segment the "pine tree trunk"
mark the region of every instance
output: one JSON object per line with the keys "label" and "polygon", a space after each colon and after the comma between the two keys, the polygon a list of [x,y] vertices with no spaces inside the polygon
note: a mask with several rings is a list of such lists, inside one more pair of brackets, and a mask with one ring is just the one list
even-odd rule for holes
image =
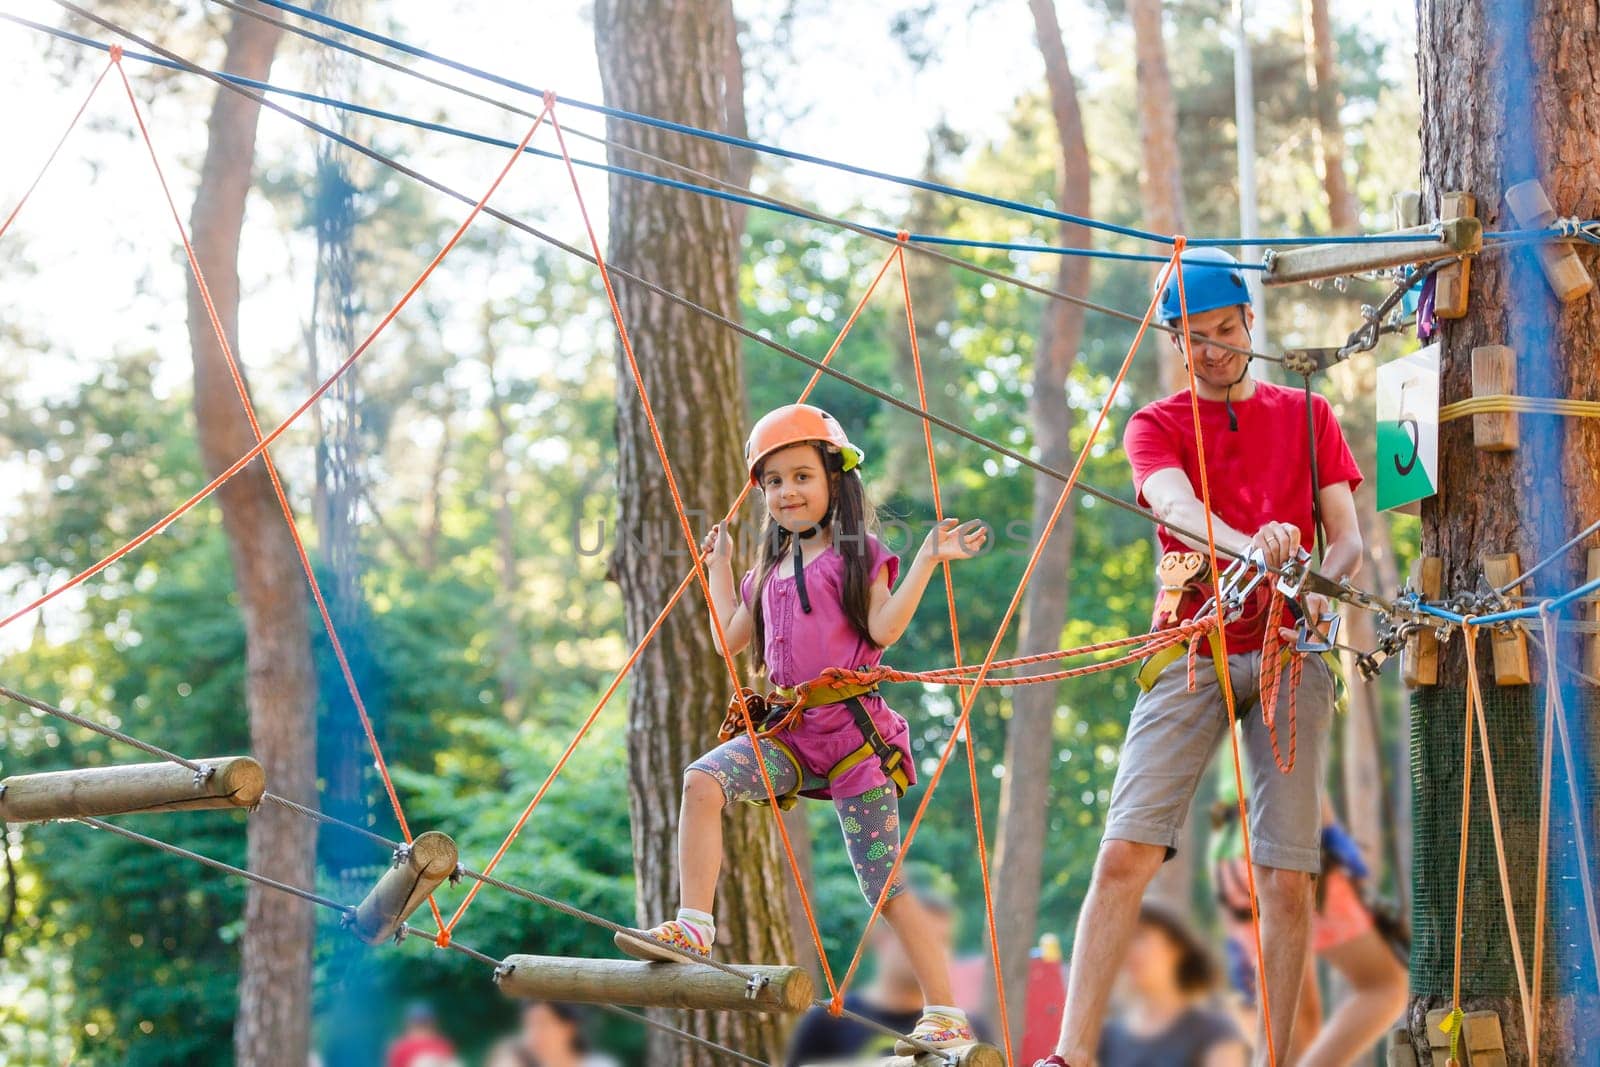
{"label": "pine tree trunk", "polygon": [[[676,839],[681,777],[687,764],[713,745],[730,684],[708,630],[704,598],[697,592],[683,601],[635,667],[630,684],[629,787],[640,922],[657,922],[678,906]],[[745,478],[742,462],[744,396],[738,339],[732,332],[621,280],[618,293],[647,389],[697,536],[734,500]],[[596,42],[608,105],[719,130],[725,114],[724,75],[730,25],[721,0],[600,0],[595,7]],[[613,181],[610,190],[610,257],[614,263],[662,283],[723,314],[737,316],[738,239],[726,203],[641,183]],[[613,568],[623,593],[628,640],[637,643],[691,562],[630,372],[623,360],[619,369],[618,416],[620,524]],[[727,814],[724,873],[718,896],[718,954],[730,960],[771,962],[793,959],[785,885],[791,876],[776,842],[771,812],[744,807]],[[610,138],[710,173],[728,172],[726,148],[612,118],[607,124]],[[780,1021],[753,1015],[677,1015],[671,1021],[751,1055],[771,1059],[779,1054]],[[701,1065],[717,1062],[708,1052],[654,1036],[647,1062]],[[611,150],[612,162],[651,169],[635,156]]]}
{"label": "pine tree trunk", "polygon": [[[1141,203],[1147,229],[1159,234],[1179,234],[1186,228],[1177,136],[1177,110],[1163,32],[1163,6],[1160,0],[1129,0],[1128,7],[1134,33],[1138,91],[1137,98],[1142,161],[1140,176]],[[1168,357],[1168,348],[1158,336],[1161,391],[1168,394],[1187,389],[1187,378],[1182,361]]]}
{"label": "pine tree trunk", "polygon": [[1341,101],[1336,79],[1336,47],[1333,39],[1327,0],[1304,0],[1303,11],[1307,78],[1313,97],[1315,116],[1313,133],[1318,163],[1328,204],[1332,229],[1339,233],[1355,233],[1359,228],[1359,211],[1356,199],[1344,171],[1344,134],[1339,114]]}
{"label": "pine tree trunk", "polygon": [[[1057,687],[1037,684],[1016,689],[1007,737],[994,863],[997,929],[1014,1041],[1022,1036],[1026,965],[1038,922],[1041,869],[1049,811],[1051,771],[1054,765],[1053,723],[1057,706]],[[1038,459],[1057,469],[1070,469],[1074,458],[1069,438],[1074,419],[1066,400],[1066,381],[1077,357],[1084,327],[1082,309],[1053,299],[1044,306],[1035,355],[1030,410]],[[1087,216],[1090,210],[1089,157],[1075,83],[1053,0],[1028,0],[1042,57],[1062,156],[1060,210]],[[1018,655],[1027,655],[1060,647],[1068,600],[1076,508],[1069,502],[1047,543],[1025,596],[1018,636]],[[1035,475],[1032,526],[1036,544],[1063,488],[1059,481]],[[1062,256],[1055,281],[1056,289],[1082,296],[1088,292],[1088,258]],[[1057,239],[1064,245],[1086,246],[1088,237],[1082,228],[1063,224]]]}
{"label": "pine tree trunk", "polygon": [[[1423,0],[1419,7],[1424,211],[1437,210],[1441,194],[1456,189],[1474,193],[1486,231],[1515,227],[1501,194],[1515,182],[1539,176],[1559,214],[1600,217],[1600,92],[1600,11],[1587,0]],[[1445,593],[1478,590],[1483,555],[1516,550],[1526,565],[1540,559],[1600,512],[1600,423],[1522,415],[1519,451],[1483,453],[1474,449],[1470,418],[1445,424],[1440,434],[1440,493],[1423,504],[1423,553],[1443,557]],[[1481,256],[1473,268],[1468,316],[1443,323],[1442,403],[1470,396],[1470,352],[1477,345],[1505,343],[1517,351],[1517,393],[1600,400],[1600,378],[1593,372],[1600,354],[1600,306],[1593,295],[1563,306],[1554,300],[1530,249]],[[1523,798],[1537,795],[1536,727],[1528,726],[1538,700],[1523,687],[1495,687],[1485,639],[1480,642],[1490,732],[1503,738],[1495,748],[1498,791],[1506,811],[1512,887],[1529,952],[1534,882],[1534,834]],[[1492,854],[1475,851],[1469,865],[1468,915],[1493,917],[1467,926],[1469,967],[1462,978],[1466,1006],[1497,1009],[1505,1027],[1509,1063],[1529,1063],[1514,981],[1505,981],[1505,930]],[[1424,900],[1425,848],[1461,833],[1459,788],[1441,791],[1420,771],[1416,774],[1417,923],[1423,930],[1454,927],[1454,900],[1432,888]],[[1563,1027],[1551,1021],[1573,1006],[1564,989],[1547,980],[1539,1064],[1592,1063],[1571,1026],[1593,1026],[1592,1012],[1580,1012]],[[1423,1008],[1447,1003],[1449,990],[1421,976],[1431,969],[1448,978],[1451,950],[1449,937],[1420,938],[1413,962],[1413,1032],[1420,1032]],[[1465,678],[1464,642],[1458,635],[1442,650],[1439,687],[1418,692],[1418,704],[1458,709]],[[1532,583],[1535,596],[1561,592],[1583,581],[1583,551],[1569,553]],[[1572,948],[1558,974],[1564,984],[1593,989],[1587,951]],[[1573,860],[1557,835],[1552,837],[1552,893],[1569,893]],[[1487,807],[1475,803],[1470,824],[1473,841],[1490,835]],[[1575,745],[1584,753],[1588,723],[1574,712]],[[1574,921],[1557,896],[1550,905],[1556,924]],[[1459,745],[1459,726],[1435,737]],[[1565,806],[1559,785],[1553,809],[1558,821]],[[1587,943],[1579,920],[1571,943]],[[1582,253],[1592,272],[1596,258],[1592,248]],[[1430,728],[1419,716],[1413,737]]]}
{"label": "pine tree trunk", "polygon": [[[315,749],[311,715],[317,697],[308,630],[305,581],[263,464],[258,459],[218,491],[244,620],[247,644],[247,688],[252,754],[263,764],[273,791],[308,805],[315,801]],[[234,1051],[240,1067],[301,1067],[308,1061],[312,919],[310,903],[251,884],[247,897]],[[195,250],[230,342],[236,352],[239,297],[238,254],[243,215],[251,183],[258,105],[236,94],[219,90],[210,118],[207,147],[191,219]],[[189,290],[189,327],[195,373],[195,407],[201,451],[207,470],[215,475],[256,444],[196,287]],[[248,822],[249,869],[301,887],[313,885],[315,870],[315,824],[277,808],[263,807]],[[266,80],[281,31],[254,19],[239,16],[228,31],[224,70],[253,79]]]}

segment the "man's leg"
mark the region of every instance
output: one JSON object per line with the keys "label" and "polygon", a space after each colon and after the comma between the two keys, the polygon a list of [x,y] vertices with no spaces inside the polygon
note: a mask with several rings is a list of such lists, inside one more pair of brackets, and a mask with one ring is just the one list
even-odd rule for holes
{"label": "man's leg", "polygon": [[1182,828],[1199,781],[1226,728],[1214,667],[1206,662],[1199,667],[1195,692],[1188,691],[1186,665],[1180,660],[1170,665],[1134,705],[1120,758],[1104,835],[1089,890],[1081,910],[1068,973],[1068,991],[1057,1053],[1073,1067],[1093,1064],[1110,992],[1136,925],[1144,891],[1168,854],[1181,844]]}
{"label": "man's leg", "polygon": [[1165,859],[1166,847],[1119,840],[1107,840],[1101,844],[1090,887],[1080,913],[1068,975],[1068,987],[1058,1054],[1071,1065],[1087,1067],[1094,1059],[1113,983],[1136,927],[1145,889]]}
{"label": "man's leg", "polygon": [[[1263,1025],[1267,1008],[1271,1008],[1271,1035],[1277,1063],[1287,1064],[1302,984],[1307,968],[1314,897],[1314,882],[1309,873],[1257,865],[1255,873],[1265,964],[1265,995],[1262,1011]],[[1256,1065],[1269,1063],[1265,1039],[1257,1043]]]}

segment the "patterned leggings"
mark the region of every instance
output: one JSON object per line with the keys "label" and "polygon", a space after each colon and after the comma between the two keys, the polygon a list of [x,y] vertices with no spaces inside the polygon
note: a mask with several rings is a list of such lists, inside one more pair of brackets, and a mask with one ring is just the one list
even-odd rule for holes
{"label": "patterned leggings", "polygon": [[[900,852],[898,799],[892,786],[880,786],[853,797],[833,797],[844,839],[862,891],[869,902],[875,905]],[[766,800],[767,794],[760,770],[754,760],[750,739],[743,735],[719,746],[693,763],[688,770],[702,772],[717,781],[727,802]],[[792,762],[774,742],[764,738],[761,743],[768,774],[777,796],[824,787],[827,779],[807,773],[802,777]],[[889,899],[904,890],[903,880],[897,878]]]}

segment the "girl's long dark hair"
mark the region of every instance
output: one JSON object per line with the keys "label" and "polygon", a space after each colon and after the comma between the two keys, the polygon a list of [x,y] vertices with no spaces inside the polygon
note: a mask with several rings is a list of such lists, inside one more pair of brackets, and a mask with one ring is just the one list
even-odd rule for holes
{"label": "girl's long dark hair", "polygon": [[[839,452],[826,450],[818,441],[813,443],[829,476],[830,506],[827,524],[833,546],[844,561],[843,609],[846,617],[862,640],[874,648],[880,647],[872,638],[869,627],[870,591],[873,577],[867,537],[877,530],[877,514],[869,503],[858,470],[842,471]],[[765,672],[765,622],[761,604],[765,585],[778,566],[793,558],[795,535],[778,523],[768,511],[764,516],[761,534],[761,553],[757,568],[750,607],[753,623],[752,655],[757,672]]]}

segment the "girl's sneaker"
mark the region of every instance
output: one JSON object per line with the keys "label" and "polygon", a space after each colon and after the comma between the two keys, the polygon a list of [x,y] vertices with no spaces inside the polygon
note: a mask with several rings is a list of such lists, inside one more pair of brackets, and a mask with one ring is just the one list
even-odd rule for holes
{"label": "girl's sneaker", "polygon": [[1035,1062],[1034,1067],[1072,1067],[1060,1055],[1052,1053],[1048,1056]]}
{"label": "girl's sneaker", "polygon": [[[924,1045],[939,1049],[952,1049],[964,1047],[976,1043],[975,1034],[966,1018],[935,1011],[925,1011],[909,1036]],[[903,1040],[896,1043],[895,1051],[898,1056],[916,1056],[924,1049]]]}
{"label": "girl's sneaker", "polygon": [[702,940],[692,925],[676,920],[669,920],[648,930],[635,933],[618,933],[614,935],[614,943],[623,952],[637,959],[666,962],[688,962],[683,955],[663,946],[669,946],[689,952],[700,958],[710,958],[710,946]]}

